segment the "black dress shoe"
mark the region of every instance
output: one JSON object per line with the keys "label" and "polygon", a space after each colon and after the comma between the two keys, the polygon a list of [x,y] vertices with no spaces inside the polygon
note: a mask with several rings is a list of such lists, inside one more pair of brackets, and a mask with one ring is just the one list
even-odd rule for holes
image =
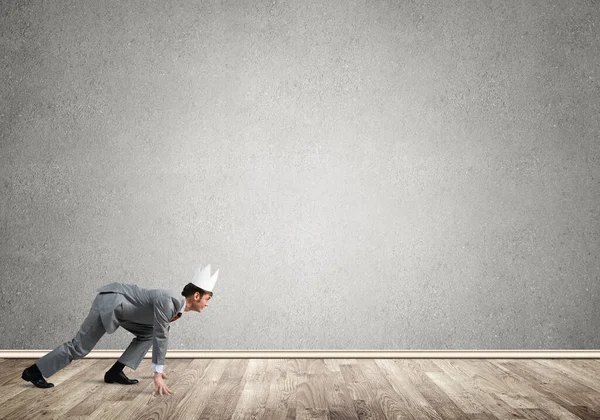
{"label": "black dress shoe", "polygon": [[129,379],[122,371],[117,374],[109,374],[109,372],[106,372],[104,377],[104,381],[107,383],[117,383],[121,384],[130,385],[139,383],[140,382],[136,379]]}
{"label": "black dress shoe", "polygon": [[42,376],[38,375],[34,375],[29,372],[28,369],[25,369],[22,374],[22,379],[30,382],[34,385],[39,388],[50,388],[54,386],[54,384],[52,383],[47,382]]}

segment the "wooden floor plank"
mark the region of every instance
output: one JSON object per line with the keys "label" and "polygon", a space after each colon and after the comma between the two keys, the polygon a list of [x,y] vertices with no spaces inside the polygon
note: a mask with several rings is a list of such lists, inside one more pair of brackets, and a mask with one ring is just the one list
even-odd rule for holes
{"label": "wooden floor plank", "polygon": [[269,361],[265,359],[253,359],[248,362],[246,370],[242,379],[243,388],[239,399],[232,415],[231,420],[239,420],[257,418],[264,418],[266,415],[266,405],[270,389],[270,385],[273,379],[273,375],[271,369],[274,367],[268,363]]}
{"label": "wooden floor plank", "polygon": [[407,409],[415,420],[441,420],[442,418],[418,390],[414,384],[410,381],[409,374],[402,369],[398,364],[391,360],[387,359],[380,359],[375,361],[390,384],[398,395],[401,402]]}
{"label": "wooden floor plank", "polygon": [[482,413],[486,413],[498,418],[518,418],[523,416],[520,410],[512,407],[496,395],[493,391],[481,386],[479,382],[474,379],[469,373],[469,370],[459,363],[461,361],[437,359],[433,361],[447,374],[455,381],[461,384],[466,393],[474,398],[483,408]]}
{"label": "wooden floor plank", "polygon": [[359,365],[367,381],[370,385],[373,393],[375,394],[375,401],[380,407],[386,418],[395,418],[411,420],[416,420],[416,417],[412,414],[406,401],[403,401],[401,394],[398,394],[394,388],[390,383],[379,365],[372,359],[360,359]]}
{"label": "wooden floor plank", "polygon": [[1,366],[2,379],[0,382],[0,388],[2,392],[0,392],[0,407],[5,407],[6,402],[15,397],[19,399],[18,394],[25,392],[33,388],[33,385],[23,381],[21,377],[23,370],[33,364],[34,360],[24,359],[13,360],[5,358]]}
{"label": "wooden floor plank", "polygon": [[247,359],[230,359],[228,363],[227,367],[223,373],[212,397],[199,417],[200,420],[209,420],[217,418],[225,418],[229,419],[233,414],[234,409],[243,389],[242,379],[249,362]]}
{"label": "wooden floor plank", "polygon": [[195,380],[187,390],[179,390],[184,396],[179,405],[170,413],[172,419],[182,419],[186,418],[195,419],[199,418],[201,413],[210,402],[217,388],[217,386],[228,365],[228,360],[224,359],[214,359],[210,360],[196,359],[189,365],[190,370],[195,373]]}
{"label": "wooden floor plank", "polygon": [[531,389],[524,389],[522,385],[522,381],[515,381],[513,377],[495,368],[485,360],[474,360],[454,359],[447,362],[459,367],[464,372],[470,376],[477,386],[489,393],[494,395],[503,400],[509,407],[517,409],[533,409],[537,408],[534,402],[528,399],[527,394]]}
{"label": "wooden floor plank", "polygon": [[22,371],[26,368],[32,365],[32,360],[22,359],[11,360],[3,359],[0,363],[0,387],[6,384],[10,381],[16,382],[15,379],[18,380],[21,378]]}
{"label": "wooden floor plank", "polygon": [[297,388],[296,399],[296,403],[297,417],[306,417],[305,411],[309,411],[314,416],[320,417],[322,411],[327,411],[327,404],[325,396],[324,381],[325,376],[329,371],[322,359],[316,359],[309,362],[307,369],[306,380],[299,384]]}
{"label": "wooden floor plank", "polygon": [[101,360],[84,361],[80,360],[72,363],[52,377],[53,382],[57,385],[53,388],[45,389],[36,388],[30,383],[21,380],[21,386],[27,387],[29,392],[20,393],[3,404],[0,414],[0,419],[15,420],[49,417],[60,414],[60,410],[73,404],[77,404],[82,400],[101,383],[96,379],[97,366]]}
{"label": "wooden floor plank", "polygon": [[[150,399],[147,405],[130,417],[131,420],[145,420],[149,419],[158,420],[164,420],[172,418],[171,414],[185,397],[185,392],[197,379],[197,369],[189,369],[192,359],[176,359],[169,362],[168,369],[164,372],[168,375],[166,381],[168,388],[175,393],[166,397],[154,394],[154,398]],[[153,390],[153,375],[149,375],[140,384]],[[131,391],[136,390],[133,386],[128,387],[124,390]]]}
{"label": "wooden floor plank", "polygon": [[589,408],[600,412],[600,400],[592,401],[583,398],[583,393],[593,393],[594,390],[582,384],[572,380],[560,372],[555,371],[532,360],[521,360],[516,362],[505,363],[505,366],[512,370],[518,375],[532,384],[536,384],[534,388],[542,392],[547,396],[551,396],[554,401],[564,406],[580,406]]}
{"label": "wooden floor plank", "polygon": [[508,360],[501,359],[487,361],[498,370],[503,372],[512,378],[512,380],[519,384],[520,388],[526,392],[528,397],[541,409],[547,412],[551,416],[563,420],[582,420],[575,414],[574,410],[570,410],[566,408],[558,396],[548,398],[548,394],[539,384],[534,377],[532,382],[521,377],[504,364],[514,362],[508,358]]}
{"label": "wooden floor plank", "polygon": [[176,394],[168,396],[154,396],[150,359],[145,359],[136,371],[126,370],[127,375],[141,380],[139,384],[130,386],[103,383],[103,374],[115,361],[104,359],[86,359],[74,362],[50,379],[57,385],[50,389],[39,389],[20,379],[21,370],[35,361],[22,359],[15,362],[0,359],[0,420],[16,420],[36,418],[69,420],[168,419],[173,418],[255,420],[289,420],[302,419],[355,420],[370,419],[443,420],[447,419],[488,420],[503,419],[556,420],[598,419],[600,408],[600,364],[598,360],[524,359],[208,359],[170,359],[167,366],[167,384]]}
{"label": "wooden floor plank", "polygon": [[356,359],[323,359],[325,364],[326,364],[330,371],[335,372],[341,372],[340,369],[340,364],[356,364]]}
{"label": "wooden floor plank", "polygon": [[443,419],[463,419],[467,417],[467,414],[461,410],[455,402],[426,375],[440,372],[439,368],[433,367],[429,364],[425,365],[421,364],[419,360],[411,359],[398,359],[394,361],[408,373],[410,381],[414,384],[418,391]]}
{"label": "wooden floor plank", "polygon": [[[353,402],[340,369],[340,365],[339,361],[333,362],[331,359],[323,361],[329,370],[324,379],[324,390],[327,407],[329,411],[329,420],[358,420],[358,416],[353,408]],[[353,363],[356,361],[350,361],[346,360],[348,362]]]}
{"label": "wooden floor plank", "polygon": [[[273,379],[270,385],[266,403],[266,407],[265,420],[287,420],[288,416],[292,416],[292,418],[296,418],[295,407],[295,394],[297,386],[297,375],[287,371],[286,366],[291,362],[287,359],[270,359],[269,364],[272,368]],[[294,410],[293,415],[290,410]]]}
{"label": "wooden floor plank", "polygon": [[500,370],[496,369],[487,360],[475,360],[453,359],[447,362],[457,365],[472,378],[477,387],[503,401],[510,407],[514,409],[513,415],[506,418],[517,418],[537,420],[539,418],[543,418],[547,420],[553,420],[558,418],[551,415],[542,408],[547,406],[543,401],[540,408],[539,398],[544,398],[539,393],[526,385],[523,381],[519,380]]}
{"label": "wooden floor plank", "polygon": [[[536,362],[541,364],[555,371],[561,372],[565,375],[569,377],[569,379],[579,383],[591,389],[591,393],[600,392],[600,383],[598,383],[597,379],[600,374],[588,368],[577,365],[573,361],[568,359],[560,360],[550,359],[540,360],[536,359]],[[584,392],[590,392],[589,390]]]}
{"label": "wooden floor plank", "polygon": [[356,412],[359,419],[367,418],[372,419],[385,419],[386,417],[381,405],[381,401],[377,400],[378,395],[374,391],[361,369],[358,360],[356,364],[339,365],[341,372],[350,395],[353,401]]}
{"label": "wooden floor plank", "polygon": [[297,415],[304,410],[307,410],[316,412],[322,410],[328,411],[324,384],[325,374],[312,374],[308,374],[306,381],[298,385],[296,396],[296,405]]}
{"label": "wooden floor plank", "polygon": [[[97,386],[94,390],[89,392],[86,398],[76,404],[72,402],[65,415],[66,419],[76,419],[87,416],[88,417],[102,405],[105,401],[110,400],[117,390],[116,390],[115,386],[111,387],[107,386]],[[104,368],[110,368],[111,361],[102,360],[98,362],[104,362]],[[98,384],[100,385],[100,380],[98,380]]]}
{"label": "wooden floor plank", "polygon": [[597,373],[595,374],[600,375],[600,359],[573,359],[572,362],[584,368],[588,369],[592,372]]}

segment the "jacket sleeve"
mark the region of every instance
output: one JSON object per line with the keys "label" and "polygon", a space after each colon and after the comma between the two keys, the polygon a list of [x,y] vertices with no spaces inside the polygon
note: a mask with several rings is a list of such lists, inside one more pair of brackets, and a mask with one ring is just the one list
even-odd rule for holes
{"label": "jacket sleeve", "polygon": [[168,346],[168,338],[170,326],[169,322],[172,317],[174,310],[172,300],[167,296],[160,296],[154,303],[154,333],[153,340],[152,363],[159,365],[165,365],[165,358]]}

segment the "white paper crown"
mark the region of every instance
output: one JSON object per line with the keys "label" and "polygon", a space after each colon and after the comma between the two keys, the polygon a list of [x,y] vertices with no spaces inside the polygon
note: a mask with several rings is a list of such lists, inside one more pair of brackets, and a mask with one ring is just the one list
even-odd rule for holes
{"label": "white paper crown", "polygon": [[196,286],[208,292],[212,292],[218,276],[219,270],[217,270],[211,277],[211,268],[209,263],[203,270],[200,265],[198,267],[191,282]]}

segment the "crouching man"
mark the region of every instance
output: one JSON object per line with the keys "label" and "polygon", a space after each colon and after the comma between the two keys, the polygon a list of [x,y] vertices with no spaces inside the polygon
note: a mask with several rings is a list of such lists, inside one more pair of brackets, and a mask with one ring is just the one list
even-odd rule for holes
{"label": "crouching man", "polygon": [[184,312],[194,311],[201,312],[207,305],[212,296],[219,270],[211,275],[210,263],[204,269],[198,268],[191,282],[186,285],[181,293],[165,289],[150,289],[127,284],[113,283],[99,289],[88,315],[73,339],[59,346],[23,371],[21,378],[40,388],[49,388],[55,386],[45,380],[75,360],[83,358],[90,352],[105,333],[113,333],[121,326],[135,336],[127,348],[118,360],[104,375],[104,382],[128,385],[137,384],[138,380],[129,378],[122,372],[125,366],[135,370],[152,345],[152,369],[154,373],[154,390],[161,395],[172,394],[164,381],[166,377],[163,371],[167,349],[170,324],[180,318]]}

